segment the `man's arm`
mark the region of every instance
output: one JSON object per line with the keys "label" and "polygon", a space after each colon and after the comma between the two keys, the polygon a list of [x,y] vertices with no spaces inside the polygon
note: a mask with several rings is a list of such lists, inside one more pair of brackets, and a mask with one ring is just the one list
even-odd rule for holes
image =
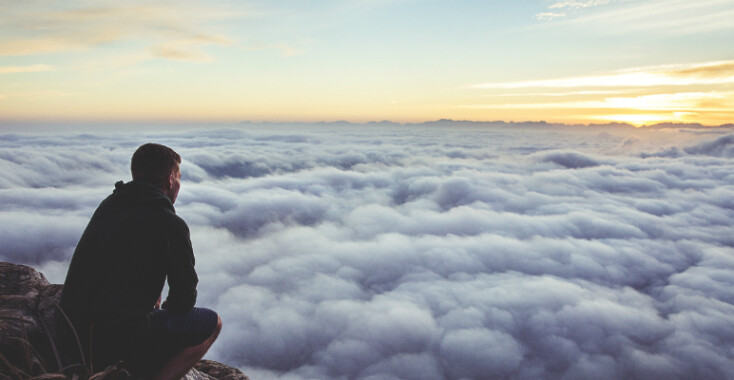
{"label": "man's arm", "polygon": [[194,268],[195,261],[188,228],[186,224],[182,219],[175,217],[172,226],[172,230],[169,236],[168,269],[168,280],[169,290],[167,298],[162,307],[167,310],[174,312],[186,312],[192,309],[196,302],[198,277]]}

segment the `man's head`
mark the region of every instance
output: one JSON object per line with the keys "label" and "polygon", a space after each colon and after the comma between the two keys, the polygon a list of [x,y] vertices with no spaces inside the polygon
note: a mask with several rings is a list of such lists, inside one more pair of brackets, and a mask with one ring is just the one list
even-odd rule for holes
{"label": "man's head", "polygon": [[151,143],[147,143],[139,147],[133,155],[131,162],[131,170],[133,180],[146,182],[151,184],[160,189],[171,198],[171,202],[175,202],[180,188],[180,182],[181,174],[179,166],[181,162],[181,157],[172,149],[163,145]]}

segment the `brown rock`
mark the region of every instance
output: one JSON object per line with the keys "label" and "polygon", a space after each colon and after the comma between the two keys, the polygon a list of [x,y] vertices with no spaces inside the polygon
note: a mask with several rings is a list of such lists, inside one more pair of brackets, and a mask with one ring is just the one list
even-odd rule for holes
{"label": "brown rock", "polygon": [[221,363],[209,360],[202,360],[196,364],[195,369],[210,375],[211,376],[216,379],[223,380],[249,380],[249,378],[242,372],[238,369],[225,365]]}
{"label": "brown rock", "polygon": [[[56,341],[55,334],[55,319],[63,285],[50,284],[44,275],[29,266],[0,262],[0,353],[14,367],[36,375],[57,370],[57,360],[53,352],[52,342]],[[220,379],[235,380],[250,380],[240,370],[213,361],[203,360],[183,378],[187,380],[216,380]],[[23,374],[16,373],[6,362],[0,359],[0,379],[18,379],[28,377]]]}
{"label": "brown rock", "polygon": [[182,380],[217,380],[217,378],[211,376],[211,375],[199,371],[195,368],[193,368],[186,374]]}
{"label": "brown rock", "polygon": [[8,263],[6,262],[0,262],[0,295],[14,295],[26,293],[28,290],[49,285],[49,283],[43,274],[28,266]]}

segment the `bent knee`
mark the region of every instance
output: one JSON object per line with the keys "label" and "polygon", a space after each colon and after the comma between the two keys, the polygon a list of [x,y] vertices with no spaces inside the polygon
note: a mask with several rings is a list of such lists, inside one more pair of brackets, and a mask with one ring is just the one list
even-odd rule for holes
{"label": "bent knee", "polygon": [[210,335],[209,337],[208,337],[202,342],[198,345],[206,350],[213,344],[216,340],[217,339],[222,327],[222,323],[221,318],[217,317],[217,323],[214,329]]}
{"label": "bent knee", "polygon": [[221,317],[217,315],[217,323],[214,329],[211,334],[207,340],[213,343],[217,338],[221,330],[223,325],[222,322]]}
{"label": "bent knee", "polygon": [[213,335],[216,335],[221,331],[223,324],[220,316],[217,316],[217,324]]}

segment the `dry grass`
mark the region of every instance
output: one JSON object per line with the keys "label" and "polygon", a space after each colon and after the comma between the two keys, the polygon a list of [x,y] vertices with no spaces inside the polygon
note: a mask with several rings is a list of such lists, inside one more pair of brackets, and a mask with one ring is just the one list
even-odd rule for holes
{"label": "dry grass", "polygon": [[126,379],[131,376],[119,363],[110,366],[99,372],[92,372],[93,364],[85,361],[79,338],[69,319],[60,307],[56,305],[57,310],[64,318],[73,334],[81,359],[81,363],[63,364],[57,343],[44,322],[40,319],[56,363],[54,369],[48,366],[43,357],[27,337],[10,337],[6,343],[15,344],[19,355],[11,360],[0,352],[0,380],[55,379],[78,380],[115,380],[119,378]]}

